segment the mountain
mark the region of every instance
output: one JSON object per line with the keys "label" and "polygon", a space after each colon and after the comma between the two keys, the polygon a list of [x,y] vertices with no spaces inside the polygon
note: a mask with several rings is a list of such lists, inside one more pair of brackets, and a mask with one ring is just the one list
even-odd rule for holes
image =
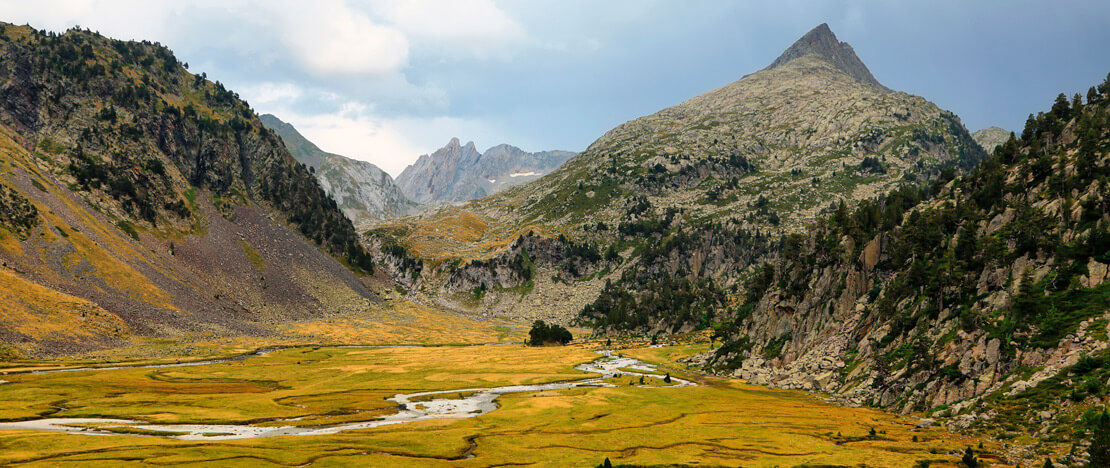
{"label": "mountain", "polygon": [[419,203],[452,203],[480,198],[512,186],[533,180],[557,168],[575,154],[563,151],[550,151],[530,153],[509,145],[498,145],[479,154],[471,141],[462,146],[457,138],[453,138],[446,146],[428,155],[423,155],[413,164],[405,168],[397,179],[397,183],[406,196]]}
{"label": "mountain", "polygon": [[[957,117],[922,98],[882,87],[853,52],[823,25],[806,34],[769,67],[684,102],[614,128],[555,171],[537,180],[466,204],[398,220],[369,234],[406,248],[409,255],[439,269],[423,273],[421,289],[458,304],[472,303],[510,315],[568,322],[601,297],[606,283],[633,293],[662,288],[657,279],[669,275],[668,291],[684,290],[707,301],[719,294],[695,295],[697,283],[713,281],[714,290],[735,285],[751,257],[758,256],[780,233],[799,233],[841,202],[851,206],[905,184],[971,168],[984,155]],[[707,319],[689,308],[663,307],[637,309],[636,330],[689,330]],[[537,299],[507,300],[529,281],[526,291]],[[476,303],[466,298],[467,291],[481,291],[482,300]],[[523,265],[535,266],[536,274],[522,272]],[[629,298],[618,298],[634,312]],[[542,256],[555,263],[533,262]],[[604,328],[595,317],[586,320]]]}
{"label": "mountain", "polygon": [[[714,335],[725,343],[703,361],[711,368],[764,385],[829,392],[850,403],[876,405],[904,412],[925,411],[953,429],[972,429],[1006,440],[1027,440],[1036,445],[1071,442],[1076,466],[1086,466],[1083,440],[1093,436],[1110,381],[1110,189],[1110,78],[1087,94],[1088,103],[1059,96],[1051,109],[1030,119],[1020,137],[1009,139],[969,174],[919,187],[908,186],[850,209],[837,209],[806,233],[786,237],[766,254],[743,284],[743,301],[716,324]],[[1023,454],[1025,465],[1040,464],[1042,455],[1034,450]]]}
{"label": "mountain", "polygon": [[473,172],[479,174],[478,184],[482,186],[483,180],[487,185],[483,185],[483,191],[489,194],[495,193],[511,187],[535,180],[557,168],[576,154],[571,152],[558,150],[529,153],[510,145],[502,144],[490,148],[483,152],[482,156]]}
{"label": "mountain", "polygon": [[329,195],[338,202],[339,208],[356,226],[379,220],[403,215],[414,209],[416,205],[405,197],[390,176],[372,163],[351,159],[343,156],[325,152],[304,137],[291,125],[270,114],[260,116],[261,122],[280,137],[293,156],[300,162],[311,168],[320,184]]}
{"label": "mountain", "polygon": [[993,126],[988,128],[978,130],[972,133],[972,138],[983,148],[988,151],[992,151],[993,149],[1009,140],[1011,133],[999,127]]}
{"label": "mountain", "polygon": [[487,194],[478,192],[476,187],[462,185],[457,183],[468,169],[476,165],[481,155],[475,148],[473,142],[469,142],[463,147],[458,139],[453,137],[446,146],[428,155],[423,155],[414,163],[405,168],[397,179],[397,183],[404,194],[414,201],[425,204],[437,201],[452,202],[476,198]]}
{"label": "mountain", "polygon": [[235,93],[201,75],[190,74],[168,49],[154,43],[117,41],[76,28],[58,36],[24,26],[0,25],[0,276],[4,283],[0,313],[0,347],[14,354],[53,355],[128,344],[150,337],[180,340],[274,334],[281,323],[362,309],[377,301],[366,283],[374,266],[350,222],[312,176]]}
{"label": "mountain", "polygon": [[[876,82],[848,45],[839,41],[823,24],[801,38],[767,68],[675,106],[622,125],[606,133],[577,158],[540,183],[514,193],[527,216],[535,216],[561,224],[572,224],[590,216],[619,221],[625,213],[606,199],[631,200],[630,196],[645,196],[658,212],[670,207],[683,209],[692,217],[716,217],[743,212],[746,225],[763,229],[799,231],[832,201],[860,199],[887,191],[902,180],[933,176],[946,164],[967,168],[984,154],[954,115],[921,98],[888,90]],[[762,197],[766,198],[765,209],[757,216],[749,208]],[[588,202],[560,203],[564,199],[579,199],[592,190],[597,195]]]}

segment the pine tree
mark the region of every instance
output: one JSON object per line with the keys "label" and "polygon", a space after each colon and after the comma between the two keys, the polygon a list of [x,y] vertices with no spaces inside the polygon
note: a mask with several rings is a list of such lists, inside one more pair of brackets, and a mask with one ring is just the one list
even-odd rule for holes
{"label": "pine tree", "polygon": [[1017,293],[1014,297],[1012,305],[1013,310],[1016,316],[1020,320],[1026,321],[1039,317],[1043,311],[1044,307],[1043,294],[1036,290],[1034,286],[1034,282],[1031,269],[1027,268],[1022,272],[1021,281]]}
{"label": "pine tree", "polygon": [[1103,467],[1110,466],[1110,412],[1104,409],[1095,428],[1093,430],[1093,437],[1091,441],[1091,445],[1088,450],[1089,454],[1089,467]]}
{"label": "pine tree", "polygon": [[977,459],[972,448],[968,445],[962,458],[962,462],[969,468],[977,468],[979,464]]}

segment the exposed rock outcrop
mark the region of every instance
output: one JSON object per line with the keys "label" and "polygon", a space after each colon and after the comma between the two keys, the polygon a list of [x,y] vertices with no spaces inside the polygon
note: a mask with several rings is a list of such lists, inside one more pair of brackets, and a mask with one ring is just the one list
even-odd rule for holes
{"label": "exposed rock outcrop", "polygon": [[816,54],[857,80],[886,90],[871,73],[866,66],[856,55],[853,48],[847,43],[839,41],[825,22],[809,32],[797,41],[774,61],[767,69],[773,69],[809,54]]}
{"label": "exposed rock outcrop", "polygon": [[978,130],[972,133],[972,137],[984,150],[989,152],[994,150],[994,148],[1006,142],[1010,137],[1011,133],[997,126],[993,126],[988,128]]}

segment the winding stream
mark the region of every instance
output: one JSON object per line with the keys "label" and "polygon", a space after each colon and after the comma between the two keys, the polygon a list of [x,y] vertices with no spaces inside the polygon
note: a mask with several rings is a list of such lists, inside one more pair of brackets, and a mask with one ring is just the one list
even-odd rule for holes
{"label": "winding stream", "polygon": [[37,374],[63,373],[127,369],[150,368],[187,367],[218,364],[240,361],[253,357],[264,355],[278,350],[282,348],[264,348],[251,353],[226,358],[159,364],[146,364],[124,365],[97,367],[84,367],[53,369],[22,370],[6,371],[0,370],[0,375]]}
{"label": "winding stream", "polygon": [[[497,409],[496,399],[503,394],[567,389],[578,387],[614,387],[605,381],[618,375],[664,378],[654,367],[636,359],[618,356],[607,350],[598,352],[602,357],[590,363],[578,365],[576,369],[599,375],[589,379],[543,384],[445,390],[396,395],[387,399],[398,404],[399,412],[369,421],[316,426],[278,426],[195,424],[167,425],[146,424],[136,420],[97,418],[51,418],[13,422],[0,423],[0,430],[37,430],[98,435],[121,435],[167,437],[185,440],[219,440],[260,438],[293,435],[309,436],[334,434],[344,431],[370,428],[433,419],[465,419],[488,413]],[[274,350],[262,350],[255,354],[226,359],[173,364],[163,364],[133,367],[180,367],[222,363],[262,354]],[[697,385],[687,380],[671,377],[672,383],[664,388],[673,388]],[[106,367],[39,371],[40,372],[67,372],[116,369],[121,367]],[[138,430],[144,432],[121,434],[119,430]],[[431,395],[431,400],[413,402],[413,399],[423,400]],[[462,398],[448,398],[451,393]],[[97,427],[79,427],[91,424]]]}

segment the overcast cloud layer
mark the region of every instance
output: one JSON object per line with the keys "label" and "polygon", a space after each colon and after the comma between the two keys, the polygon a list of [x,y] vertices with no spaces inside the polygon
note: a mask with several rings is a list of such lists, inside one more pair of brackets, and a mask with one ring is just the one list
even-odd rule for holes
{"label": "overcast cloud layer", "polygon": [[480,150],[506,142],[531,151],[550,149],[582,150],[611,127],[728,83],[764,67],[803,33],[826,21],[841,40],[851,44],[879,81],[891,88],[920,95],[959,115],[970,130],[996,125],[1019,132],[1028,114],[1046,109],[1058,92],[1081,92],[1106,78],[1110,63],[1110,1],[995,1],[937,0],[926,2],[868,1],[703,2],[675,1],[314,0],[170,1],[134,0],[0,0],[0,20],[59,32],[77,25],[120,39],[145,39],[166,44],[196,73],[204,72],[239,92],[259,113],[272,113],[289,122],[325,150],[373,162],[396,176],[408,163],[446,143],[452,136],[475,141]]}

